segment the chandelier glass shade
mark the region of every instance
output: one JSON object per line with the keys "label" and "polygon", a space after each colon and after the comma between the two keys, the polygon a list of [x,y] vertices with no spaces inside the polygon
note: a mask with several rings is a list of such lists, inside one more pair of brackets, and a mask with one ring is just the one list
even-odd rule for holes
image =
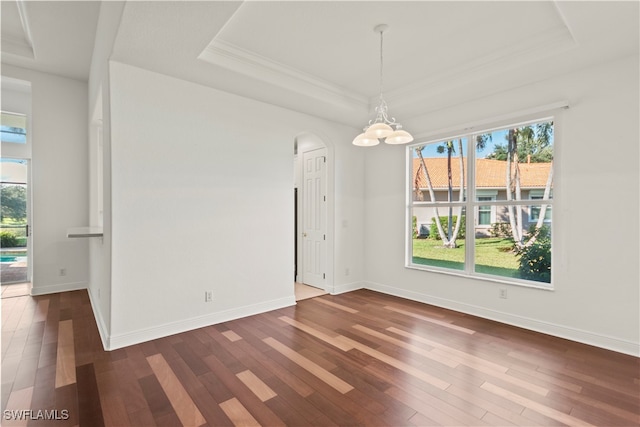
{"label": "chandelier glass shade", "polygon": [[395,118],[388,116],[388,107],[383,96],[383,33],[389,27],[385,24],[379,24],[373,30],[380,33],[380,93],[379,102],[375,109],[376,113],[375,119],[370,120],[368,125],[363,130],[364,132],[360,134],[353,140],[353,144],[357,146],[364,146],[366,147],[378,145],[381,140],[388,144],[404,144],[413,141],[413,137],[409,132],[402,130],[402,126],[396,122]]}

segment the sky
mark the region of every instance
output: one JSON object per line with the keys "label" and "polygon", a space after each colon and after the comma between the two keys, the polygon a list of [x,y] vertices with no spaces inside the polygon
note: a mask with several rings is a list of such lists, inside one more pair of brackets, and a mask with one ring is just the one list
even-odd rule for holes
{"label": "sky", "polygon": [[[491,140],[487,141],[484,149],[476,152],[476,158],[484,158],[490,154],[493,153],[495,145],[502,145],[506,144],[506,137],[509,129],[500,129],[491,132],[492,138]],[[422,154],[426,157],[447,157],[446,150],[442,153],[437,153],[437,147],[443,144],[440,142],[436,142],[426,146]],[[467,138],[463,138],[463,155],[467,158]],[[456,149],[454,156],[458,156],[459,155],[457,147],[458,145],[458,141],[456,138],[454,145]],[[551,137],[551,145],[554,141],[553,135]],[[417,157],[414,149],[413,156]]]}
{"label": "sky", "polygon": [[[507,129],[492,132],[492,140],[488,141],[485,147],[482,151],[478,151],[476,154],[478,158],[483,158],[492,153],[496,144],[504,144],[506,141],[505,137],[508,131]],[[437,153],[437,147],[442,143],[434,143],[428,145],[423,151],[423,155],[426,157],[447,157],[446,151],[442,153]],[[463,155],[467,157],[467,138],[463,138]],[[454,145],[456,149],[454,156],[458,156],[459,155],[457,147],[458,145],[458,141],[456,138]],[[414,157],[417,157],[414,151]]]}

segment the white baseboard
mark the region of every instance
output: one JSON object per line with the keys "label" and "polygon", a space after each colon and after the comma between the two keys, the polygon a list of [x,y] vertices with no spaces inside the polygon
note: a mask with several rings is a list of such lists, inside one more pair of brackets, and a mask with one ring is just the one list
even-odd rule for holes
{"label": "white baseboard", "polygon": [[353,282],[351,283],[339,285],[335,285],[332,292],[329,292],[333,295],[349,292],[364,288],[366,283],[362,282]]}
{"label": "white baseboard", "polygon": [[62,292],[74,291],[83,289],[87,289],[89,283],[85,282],[72,282],[70,283],[57,284],[53,285],[37,286],[33,285],[31,291],[31,295],[33,296],[50,294]]}
{"label": "white baseboard", "polygon": [[420,293],[372,282],[364,282],[363,288],[424,303],[496,321],[502,323],[554,336],[594,346],[634,356],[640,356],[640,343],[628,341],[571,327],[564,326],[503,312]]}
{"label": "white baseboard", "polygon": [[97,304],[97,300],[95,300],[90,288],[88,288],[88,293],[94,316],[98,329],[98,330],[104,349],[107,350],[108,348],[107,344],[109,335],[108,330],[105,324],[104,319],[100,310]]}
{"label": "white baseboard", "polygon": [[124,347],[200,328],[249,316],[296,305],[295,296],[292,296],[255,304],[244,306],[202,316],[182,320],[153,327],[116,335],[111,335],[107,340],[105,350],[113,350]]}

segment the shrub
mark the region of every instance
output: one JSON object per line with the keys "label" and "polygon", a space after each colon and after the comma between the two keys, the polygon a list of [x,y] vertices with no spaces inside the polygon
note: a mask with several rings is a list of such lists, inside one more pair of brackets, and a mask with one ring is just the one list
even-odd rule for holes
{"label": "shrub", "polygon": [[418,236],[417,222],[417,218],[418,217],[414,216],[412,218],[412,235],[413,239],[417,238]]}
{"label": "shrub", "polygon": [[[438,232],[437,226],[435,222],[435,217],[433,217],[431,223],[429,236],[434,239],[441,240],[441,238]],[[460,228],[456,239],[464,239],[466,236],[466,218],[464,215],[461,220]],[[447,234],[448,226],[448,216],[440,216],[440,222],[442,225],[445,234]],[[455,214],[452,218],[452,232],[455,228],[455,224],[458,217]]]}
{"label": "shrub", "polygon": [[549,226],[543,226],[537,230],[532,226],[529,230],[529,235],[537,237],[535,241],[532,245],[526,246],[518,250],[519,260],[519,267],[520,277],[527,280],[532,280],[542,282],[550,283],[551,275],[551,235]]}
{"label": "shrub", "polygon": [[492,223],[490,231],[490,235],[493,237],[512,238],[511,225],[507,222],[495,222],[497,223]]}
{"label": "shrub", "polygon": [[17,247],[18,245],[18,238],[12,233],[7,231],[3,231],[1,232],[0,233],[0,246],[3,247]]}

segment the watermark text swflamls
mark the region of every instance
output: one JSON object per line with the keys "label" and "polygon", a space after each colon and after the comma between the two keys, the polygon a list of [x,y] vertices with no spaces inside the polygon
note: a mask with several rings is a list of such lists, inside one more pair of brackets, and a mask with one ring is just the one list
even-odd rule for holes
{"label": "watermark text swflamls", "polygon": [[69,410],[65,409],[59,410],[56,409],[52,410],[40,410],[24,409],[20,410],[3,410],[3,420],[11,420],[66,420],[70,418]]}

